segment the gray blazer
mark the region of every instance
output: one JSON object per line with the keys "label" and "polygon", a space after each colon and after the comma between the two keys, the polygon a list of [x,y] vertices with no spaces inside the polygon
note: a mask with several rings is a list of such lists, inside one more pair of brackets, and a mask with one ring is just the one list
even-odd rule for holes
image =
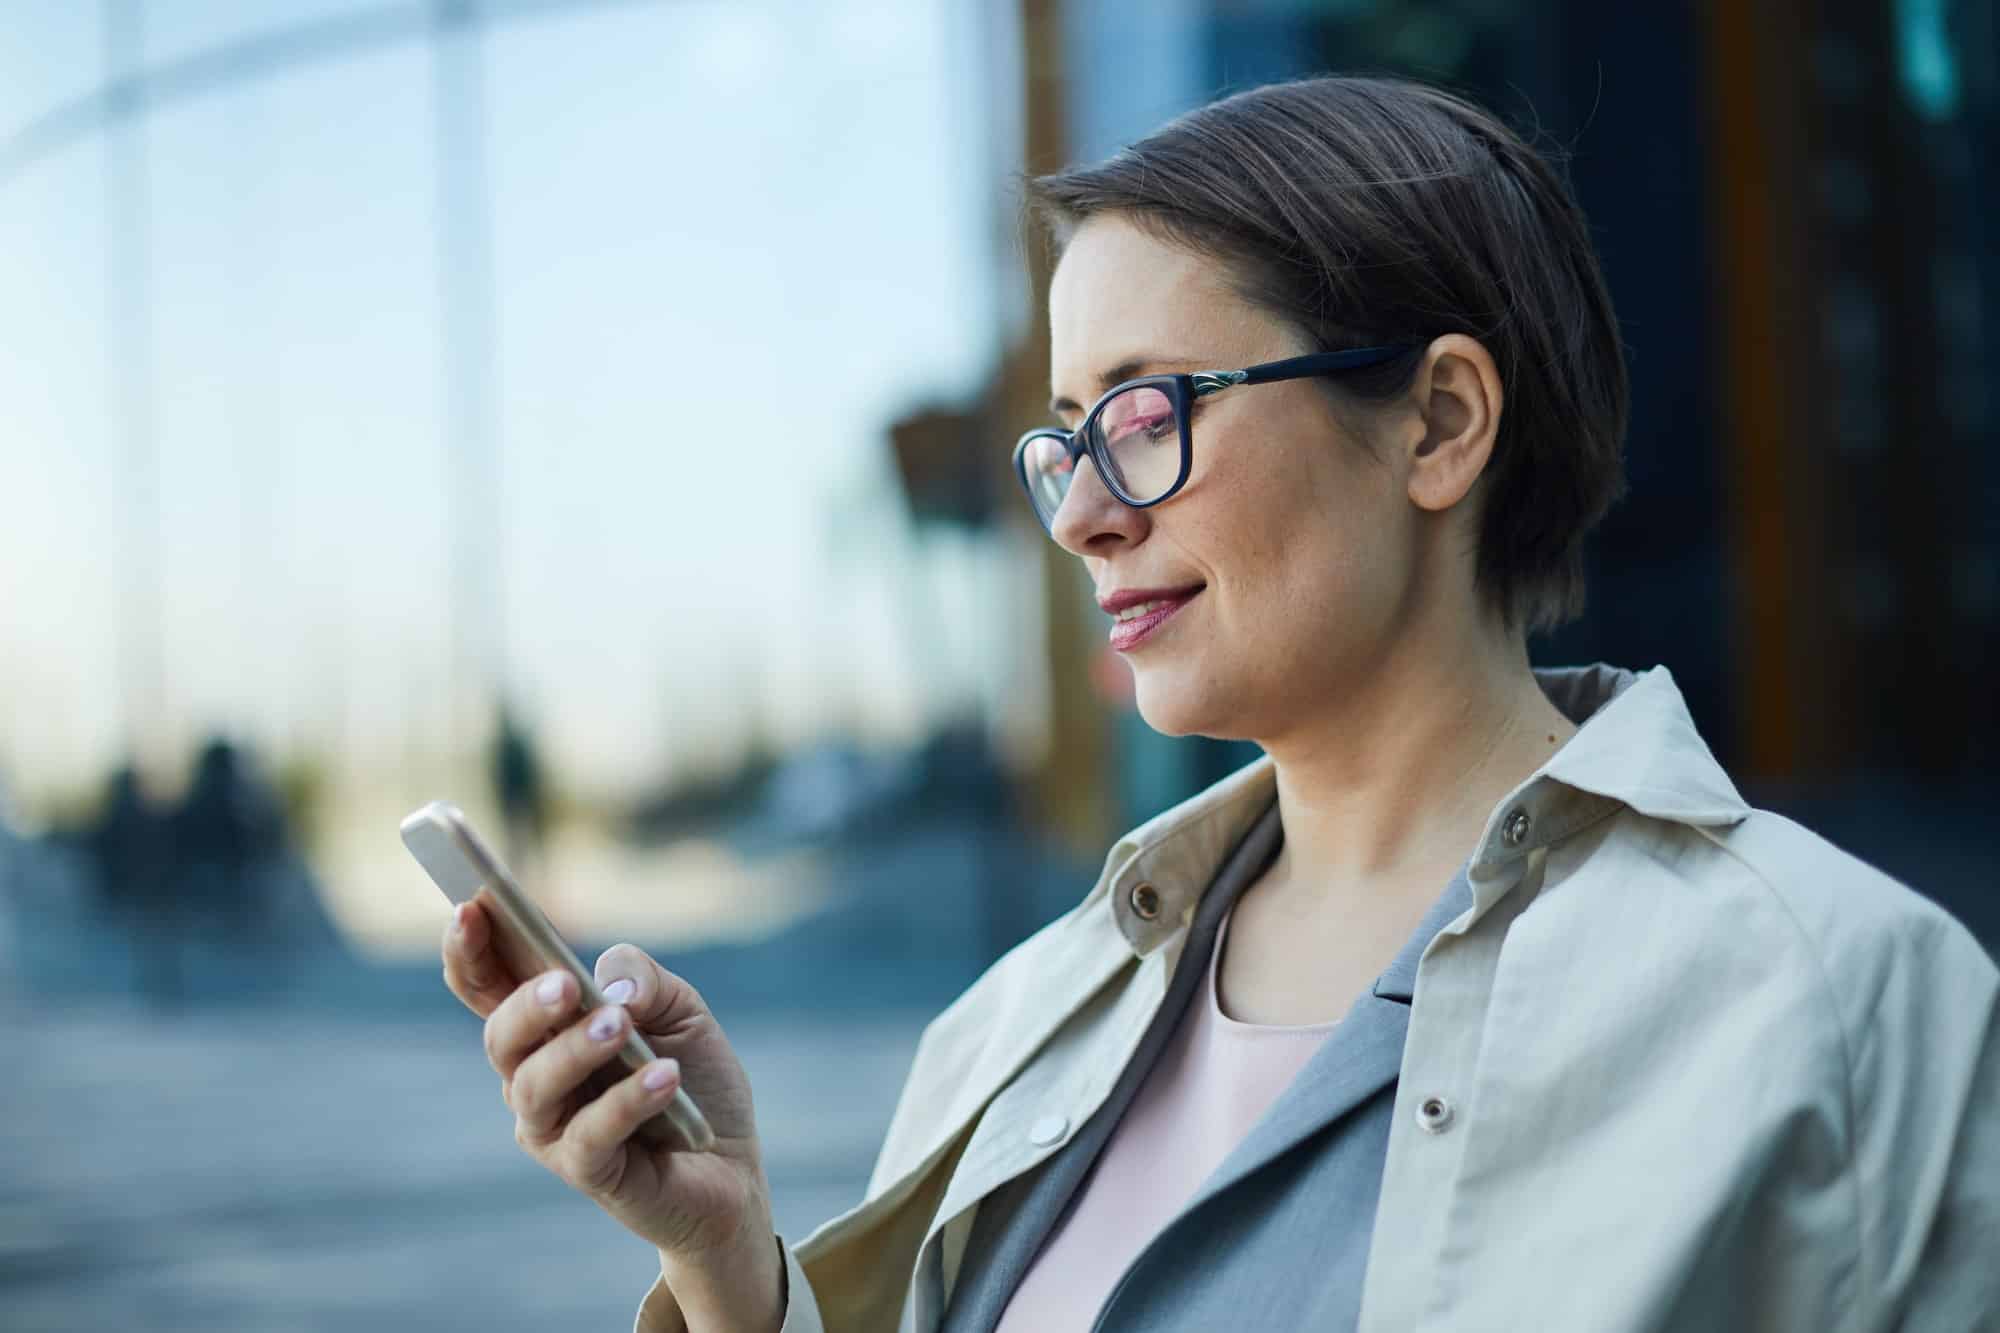
{"label": "gray blazer", "polygon": [[[1363,995],[1253,1130],[1123,1274],[1094,1323],[1096,1330],[1339,1329],[1356,1325],[1418,960],[1434,934],[1472,904],[1470,886],[1461,870],[1369,994]],[[1271,862],[1283,840],[1275,804],[1233,850],[1202,898],[1165,1000],[1107,1101],[1062,1151],[982,1200],[943,1325],[947,1333],[991,1333],[1032,1259],[1085,1186],[1101,1150],[1173,1033],[1205,974],[1216,932],[1228,909]]]}

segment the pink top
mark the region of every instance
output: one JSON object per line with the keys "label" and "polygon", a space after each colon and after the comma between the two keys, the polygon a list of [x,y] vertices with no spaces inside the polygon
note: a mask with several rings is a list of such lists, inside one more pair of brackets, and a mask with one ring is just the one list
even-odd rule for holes
{"label": "pink top", "polygon": [[997,1324],[996,1333],[1051,1333],[1088,1328],[1121,1275],[1240,1142],[1320,1046],[1337,1021],[1295,1026],[1250,1025],[1227,1017],[1219,1006],[1216,976],[1230,921],[1225,917],[1208,963],[1206,980],[1107,1142],[1079,1197],[1028,1268]]}

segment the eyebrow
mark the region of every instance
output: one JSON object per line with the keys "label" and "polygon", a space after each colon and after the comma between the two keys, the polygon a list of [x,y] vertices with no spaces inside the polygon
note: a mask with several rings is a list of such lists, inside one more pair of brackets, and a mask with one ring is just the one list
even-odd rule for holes
{"label": "eyebrow", "polygon": [[[1097,378],[1099,395],[1120,383],[1137,377],[1149,367],[1176,367],[1203,364],[1188,358],[1162,357],[1151,353],[1129,358],[1101,372]],[[1066,397],[1057,397],[1050,402],[1050,413],[1058,415],[1065,411],[1080,411],[1081,405]]]}

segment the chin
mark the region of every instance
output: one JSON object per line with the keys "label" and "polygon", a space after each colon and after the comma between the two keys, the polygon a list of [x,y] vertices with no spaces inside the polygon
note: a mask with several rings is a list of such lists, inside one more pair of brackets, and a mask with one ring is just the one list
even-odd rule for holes
{"label": "chin", "polygon": [[1164,735],[1225,737],[1231,734],[1225,710],[1218,706],[1224,693],[1213,679],[1204,679],[1198,671],[1150,667],[1134,669],[1134,695],[1137,711],[1149,727]]}

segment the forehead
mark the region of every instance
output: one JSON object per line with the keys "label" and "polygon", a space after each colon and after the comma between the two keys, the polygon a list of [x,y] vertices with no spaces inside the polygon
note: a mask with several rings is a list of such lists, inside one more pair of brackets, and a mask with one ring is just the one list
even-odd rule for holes
{"label": "forehead", "polygon": [[1131,356],[1176,349],[1197,353],[1252,315],[1248,306],[1228,287],[1219,263],[1186,247],[1173,244],[1114,214],[1090,218],[1071,236],[1050,283],[1051,376],[1059,391]]}

